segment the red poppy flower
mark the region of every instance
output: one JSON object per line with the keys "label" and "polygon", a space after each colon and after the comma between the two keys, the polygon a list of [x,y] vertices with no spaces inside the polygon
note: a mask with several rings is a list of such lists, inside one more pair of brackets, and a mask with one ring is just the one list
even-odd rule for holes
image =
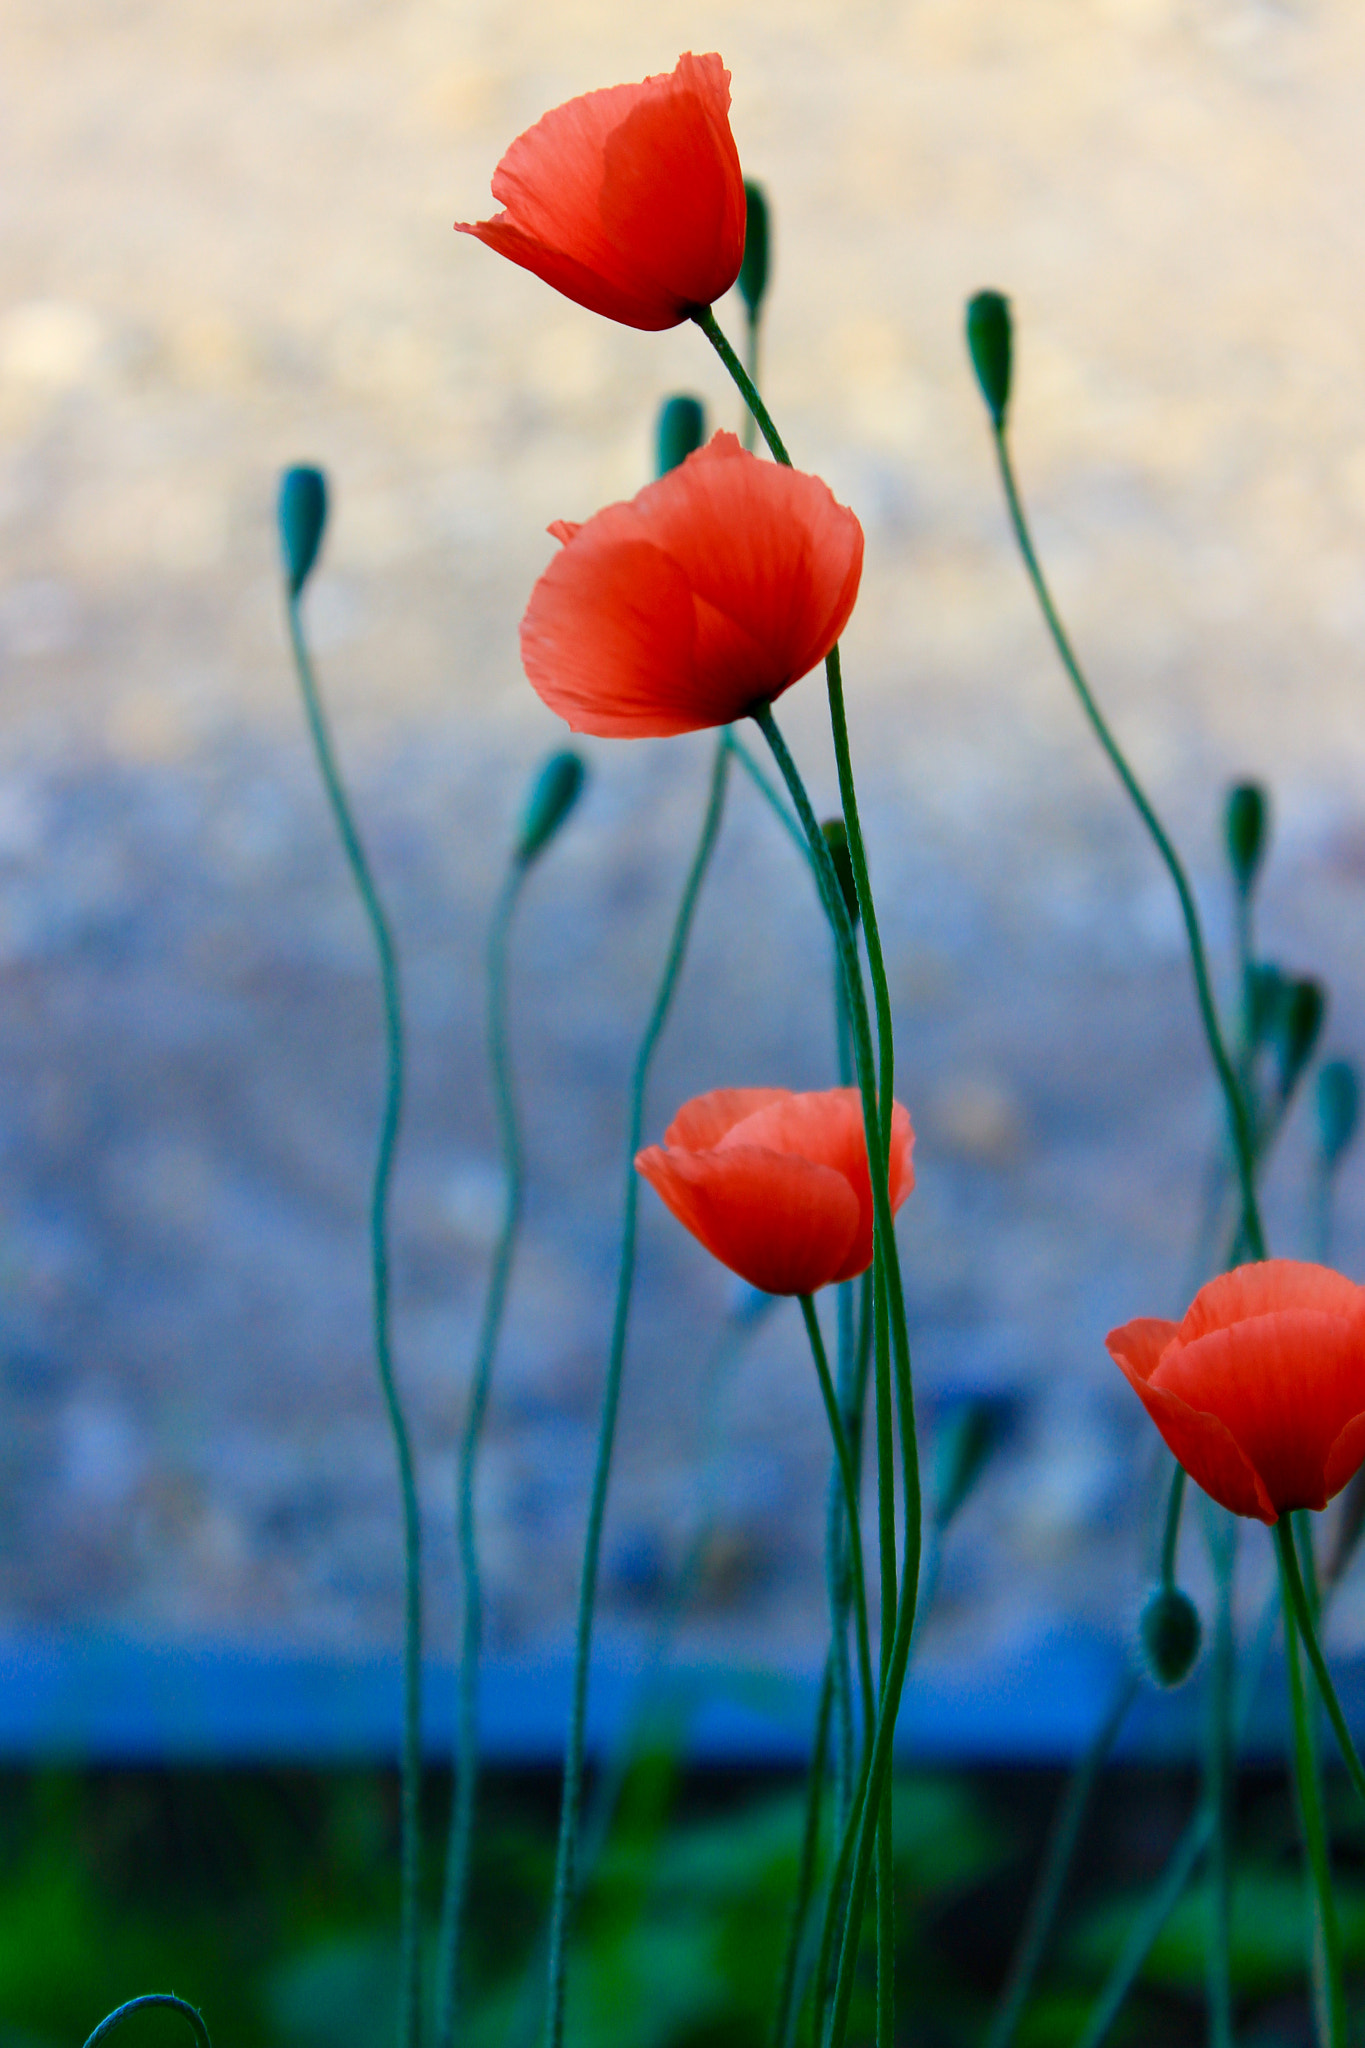
{"label": "red poppy flower", "polygon": [[718,55],[682,55],[673,72],[580,96],[548,113],[510,146],[492,177],[492,193],[505,210],[486,222],[456,224],[590,310],[639,329],[661,330],[678,324],[725,293],[736,281],[745,248],[746,204],[741,168],[729,124],[730,76]]}
{"label": "red poppy flower", "polygon": [[1111,1332],[1105,1342],[1177,1459],[1202,1488],[1227,1509],[1271,1524],[1286,1510],[1324,1507],[1365,1461],[1365,1290],[1328,1268],[1286,1259],[1239,1267],[1203,1287],[1180,1323],[1141,1318]]}
{"label": "red poppy flower", "polygon": [[[717,1259],[764,1292],[802,1296],[865,1271],[873,1258],[873,1208],[860,1094],[854,1088],[796,1095],[784,1089],[718,1089],[686,1103],[667,1130],[664,1145],[641,1150],[634,1163],[672,1212]],[[893,1214],[913,1187],[913,1134],[907,1111],[897,1102],[893,1110],[889,1187]]]}
{"label": "red poppy flower", "polygon": [[627,503],[609,506],[581,525],[559,521],[548,530],[566,544],[534,588],[520,631],[523,666],[538,695],[576,731],[603,736],[650,737],[724,725],[771,700],[820,662],[838,639],[854,606],[861,573],[864,537],[857,519],[818,478],[746,454],[733,434],[719,431],[708,444]]}

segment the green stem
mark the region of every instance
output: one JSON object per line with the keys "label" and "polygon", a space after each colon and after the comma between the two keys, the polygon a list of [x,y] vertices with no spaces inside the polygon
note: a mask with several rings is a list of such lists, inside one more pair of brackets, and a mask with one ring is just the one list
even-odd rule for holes
{"label": "green stem", "polygon": [[812,1296],[804,1295],[799,1298],[840,1472],[849,1535],[848,1550],[852,1582],[856,1641],[863,1706],[864,1744],[870,1745],[873,1733],[875,1692],[870,1659],[870,1643],[860,1523],[858,1476],[840,1409]]}
{"label": "green stem", "polygon": [[833,1658],[827,1660],[819,1696],[796,1888],[793,1900],[775,2018],[771,2036],[772,2048],[790,2048],[798,2010],[797,1989],[801,1956],[814,1881],[819,1837],[819,1821],[833,1698]]}
{"label": "green stem", "polygon": [[1073,1773],[1052,1828],[1021,1933],[986,2040],[986,2048],[1010,2048],[1029,1999],[1053,1929],[1081,1831],[1097,1779],[1140,1688],[1140,1679],[1132,1673],[1125,1675],[1110,1708]]}
{"label": "green stem", "polygon": [[1217,1599],[1208,1717],[1205,1776],[1206,1798],[1213,1822],[1210,1849],[1211,1928],[1206,1964],[1210,2048],[1233,2048],[1233,2012],[1231,1951],[1232,1929],[1231,1777],[1233,1757],[1233,1696],[1235,1672],[1235,1647],[1232,1623],[1232,1587],[1236,1549],[1236,1525],[1232,1517],[1209,1504],[1209,1540],[1212,1553]]}
{"label": "green stem", "polygon": [[781,794],[750,751],[739,738],[731,726],[725,729],[727,744],[749,778],[779,821],[799,852],[803,860],[808,862],[810,858],[804,833]]}
{"label": "green stem", "polygon": [[[747,311],[747,355],[746,372],[752,386],[757,390],[758,380],[760,312],[755,306]],[[752,407],[746,407],[741,436],[742,445],[747,452],[753,452],[757,422]]]}
{"label": "green stem", "polygon": [[653,1056],[669,1013],[681,970],[702,885],[716,843],[722,816],[730,751],[722,734],[715,747],[708,800],[700,835],[678,909],[659,987],[636,1057],[630,1089],[622,1235],[612,1338],[603,1395],[579,1595],[572,1688],[553,1895],[549,1954],[546,2035],[548,2048],[562,2048],[568,1925],[573,1899],[585,1748],[588,1679],[597,1575],[634,1273],[639,1181],[633,1162],[642,1137],[645,1091]]}
{"label": "green stem", "polygon": [[421,1596],[420,1527],[410,1436],[395,1382],[391,1350],[388,1221],[390,1185],[401,1119],[404,1078],[403,1023],[396,947],[349,805],[302,630],[297,598],[288,603],[290,637],[310,734],[332,815],[370,930],[379,965],[383,1007],[387,1077],[370,1204],[369,1229],[371,1258],[373,1340],[379,1380],[397,1459],[403,1514],[405,1571],[404,1708],[401,1774],[401,1970],[400,2039],[407,2048],[417,2048],[420,2026],[420,1958]]}
{"label": "green stem", "polygon": [[478,1696],[483,1614],[473,1484],[504,1312],[522,1206],[521,1148],[507,1034],[506,973],[510,923],[528,867],[515,859],[509,866],[490,925],[487,949],[487,1043],[501,1146],[504,1181],[503,1211],[484,1304],[457,1467],[457,1533],[463,1596],[454,1792],[438,1946],[436,2048],[450,2048],[458,2026],[462,1987],[462,1944],[479,1777]]}
{"label": "green stem", "polygon": [[1186,1470],[1177,1461],[1171,1480],[1164,1523],[1160,1565],[1161,1584],[1168,1589],[1175,1588],[1180,1524],[1186,1489]]}
{"label": "green stem", "polygon": [[184,2016],[195,2035],[200,2048],[211,2048],[210,2035],[200,2012],[185,2000],[168,1993],[140,1995],[126,2002],[105,2016],[88,2038],[83,2048],[98,2048],[126,2019],[139,2010],[158,2007],[173,2009]]}
{"label": "green stem", "polygon": [[[863,1911],[906,1665],[913,1634],[920,1562],[921,1508],[908,1341],[902,1285],[886,1174],[870,1173],[874,1215],[875,1258],[878,1275],[873,1294],[878,1346],[884,1346],[889,1320],[901,1438],[905,1497],[904,1560],[891,1658],[883,1681],[871,1762],[864,1794],[851,1819],[857,1835],[830,2036],[831,2048],[841,2048],[848,2019]],[[836,937],[849,1008],[869,1162],[880,1154],[880,1132],[870,1026],[853,931],[830,856],[799,773],[766,704],[752,713],[769,744],[805,830],[826,911]]]}
{"label": "green stem", "polygon": [[1326,1664],[1307,1598],[1295,1548],[1291,1521],[1288,1515],[1282,1513],[1274,1527],[1283,1580],[1297,1625],[1343,1758],[1355,1789],[1365,1800],[1365,1775]]}
{"label": "green stem", "polygon": [[791,458],[751,377],[717,323],[711,308],[707,306],[694,312],[691,317],[716,351],[747,405],[776,461],[785,466],[791,467]]}
{"label": "green stem", "polygon": [[1218,1017],[1197,906],[1181,861],[1099,709],[1068,639],[1038,562],[1014,476],[1003,426],[995,427],[994,440],[1010,519],[1023,561],[1053,643],[1090,724],[1148,832],[1172,880],[1179,899],[1193,971],[1198,1006],[1208,1046],[1224,1096],[1239,1181],[1245,1239],[1251,1258],[1260,1261],[1267,1255],[1255,1188],[1255,1136],[1249,1111],[1230,1058]]}
{"label": "green stem", "polygon": [[[1321,2048],[1347,2048],[1347,2023],[1343,1983],[1341,1936],[1332,1884],[1328,1838],[1323,1808],[1320,1763],[1294,1623],[1303,1589],[1294,1563],[1295,1592],[1286,1560],[1293,1554],[1293,1536],[1280,1541],[1281,1586],[1285,1613],[1286,1665],[1292,1715],[1295,1776],[1302,1832],[1313,1886],[1314,1904],[1313,1926],[1315,2015]],[[1289,1528],[1289,1516],[1282,1516],[1275,1533]]]}

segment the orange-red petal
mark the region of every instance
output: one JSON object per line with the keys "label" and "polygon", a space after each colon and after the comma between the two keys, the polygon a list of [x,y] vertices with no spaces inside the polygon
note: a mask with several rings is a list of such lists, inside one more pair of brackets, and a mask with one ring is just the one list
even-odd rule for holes
{"label": "orange-red petal", "polygon": [[790,1154],[739,1145],[693,1152],[679,1148],[649,1147],[638,1155],[635,1164],[677,1218],[722,1263],[765,1292],[781,1295],[813,1294],[837,1276],[859,1227],[859,1204],[851,1186],[836,1169]]}
{"label": "orange-red petal", "polygon": [[862,527],[819,479],[747,455],[732,434],[722,433],[627,504],[611,505],[577,528],[561,521],[552,529],[566,544],[536,585],[520,629],[523,665],[538,694],[576,730],[606,736],[661,736],[726,724],[779,694],[825,656],[843,630],[856,597],[863,556]]}
{"label": "orange-red petal", "polygon": [[744,247],[745,205],[742,174],[729,125],[729,74],[718,56],[686,53],[671,73],[582,95],[551,111],[509,146],[491,182],[504,211],[487,221],[456,224],[575,301],[620,322],[650,331],[673,326],[729,289],[738,274]]}
{"label": "orange-red petal", "polygon": [[789,1098],[791,1091],[777,1088],[721,1088],[692,1099],[683,1105],[665,1132],[664,1145],[694,1150],[714,1148],[736,1124],[772,1104]]}

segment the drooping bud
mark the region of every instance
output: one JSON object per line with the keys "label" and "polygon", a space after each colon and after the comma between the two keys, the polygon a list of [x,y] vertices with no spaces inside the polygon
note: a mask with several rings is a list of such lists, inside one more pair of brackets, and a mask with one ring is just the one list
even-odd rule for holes
{"label": "drooping bud", "polygon": [[664,402],[660,409],[656,431],[656,470],[660,477],[678,466],[705,441],[706,435],[704,407],[699,399],[689,395],[675,395]]}
{"label": "drooping bud", "polygon": [[859,921],[859,909],[855,876],[848,841],[847,829],[843,818],[837,816],[824,821],[821,826],[847,909],[851,925],[856,929]]}
{"label": "drooping bud", "polygon": [[1315,979],[1305,977],[1284,984],[1273,1033],[1281,1097],[1285,1102],[1289,1099],[1311,1057],[1322,1028],[1326,1011],[1326,991]]}
{"label": "drooping bud", "polygon": [[1244,783],[1233,787],[1227,797],[1224,816],[1225,844],[1229,863],[1237,889],[1244,898],[1250,894],[1268,843],[1269,805],[1267,796],[1261,785]]}
{"label": "drooping bud", "polygon": [[1247,1042],[1253,1049],[1263,1045],[1274,1033],[1288,996],[1289,982],[1277,966],[1267,962],[1253,962],[1248,971],[1245,993]]}
{"label": "drooping bud", "polygon": [[1199,1655],[1202,1631],[1198,1610],[1188,1595],[1176,1586],[1160,1586],[1148,1599],[1143,1609],[1140,1622],[1141,1643],[1147,1666],[1154,1683],[1168,1689],[1180,1685],[1189,1675]]}
{"label": "drooping bud", "polygon": [[977,380],[997,431],[1003,430],[1010,396],[1012,369],[1012,325],[1009,301],[997,291],[982,291],[969,300],[966,316],[967,341]]}
{"label": "drooping bud", "polygon": [[277,512],[279,535],[290,600],[298,597],[316,561],[325,529],[327,514],[327,487],[324,472],[313,466],[296,466],[285,472],[280,485]]}
{"label": "drooping bud", "polygon": [[1323,1161],[1329,1171],[1335,1168],[1355,1137],[1359,1116],[1359,1083],[1355,1068],[1347,1060],[1339,1059],[1325,1063],[1317,1077],[1315,1102],[1319,1145]]}
{"label": "drooping bud", "polygon": [[1002,1436],[1002,1418],[999,1404],[980,1398],[960,1402],[940,1424],[934,1447],[934,1522],[940,1534],[948,1527],[971,1493]]}
{"label": "drooping bud", "polygon": [[528,866],[541,854],[561,827],[579,798],[586,776],[585,762],[576,752],[565,750],[551,755],[540,769],[529,791],[522,818],[520,831],[513,857],[523,867]]}
{"label": "drooping bud", "polygon": [[770,273],[770,216],[765,194],[756,182],[745,180],[746,231],[743,257],[737,283],[751,319],[756,318],[766,291]]}

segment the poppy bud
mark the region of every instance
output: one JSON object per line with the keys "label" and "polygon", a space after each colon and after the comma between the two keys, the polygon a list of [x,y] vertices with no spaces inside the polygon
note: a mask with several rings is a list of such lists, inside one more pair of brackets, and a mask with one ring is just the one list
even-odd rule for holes
{"label": "poppy bud", "polygon": [[1355,1070],[1349,1061],[1340,1059],[1326,1063],[1317,1075],[1316,1106],[1319,1144],[1324,1164],[1330,1170],[1335,1168],[1353,1140],[1357,1126],[1359,1111],[1359,1085]]}
{"label": "poppy bud", "polygon": [[656,470],[659,477],[678,467],[685,459],[702,445],[706,437],[704,408],[700,400],[688,395],[677,395],[668,399],[660,409],[656,432]]}
{"label": "poppy bud", "polygon": [[768,284],[770,261],[770,232],[768,207],[763,190],[756,182],[746,180],[744,187],[746,203],[746,229],[743,257],[737,283],[751,319],[756,318]]}
{"label": "poppy bud", "polygon": [[1000,1439],[1002,1418],[997,1404],[984,1399],[972,1399],[957,1405],[940,1426],[935,1445],[934,1522],[941,1534],[964,1505]]}
{"label": "poppy bud", "polygon": [[1252,1048],[1259,1047],[1271,1037],[1286,1000],[1288,985],[1286,978],[1275,965],[1264,962],[1254,962],[1248,970],[1245,993],[1247,1040]]}
{"label": "poppy bud", "polygon": [[834,817],[822,823],[821,830],[826,842],[847,909],[851,925],[856,929],[859,921],[859,909],[855,876],[849,848],[846,825],[841,817]]}
{"label": "poppy bud", "polygon": [[1224,812],[1224,833],[1228,859],[1238,891],[1244,897],[1249,895],[1266,848],[1269,817],[1268,799],[1263,789],[1253,782],[1234,786],[1229,792]]}
{"label": "poppy bud", "polygon": [[1326,994],[1321,984],[1309,977],[1287,983],[1284,987],[1274,1026],[1274,1040],[1281,1098],[1288,1101],[1312,1054],[1325,1018]]}
{"label": "poppy bud", "polygon": [[1161,1586],[1150,1596],[1143,1609],[1140,1622],[1140,1634],[1143,1651],[1150,1675],[1156,1684],[1167,1689],[1180,1685],[1188,1676],[1199,1654],[1202,1631],[1198,1611],[1188,1595],[1175,1586]]}
{"label": "poppy bud", "polygon": [[997,431],[1003,431],[1010,393],[1012,364],[1012,326],[1008,300],[997,291],[982,291],[969,300],[966,316],[966,334],[972,361],[979,385]]}
{"label": "poppy bud", "polygon": [[523,813],[520,832],[514,852],[514,860],[524,867],[536,859],[556,834],[578,800],[586,775],[585,763],[577,753],[565,750],[554,754],[543,764],[530,790]]}
{"label": "poppy bud", "polygon": [[327,488],[324,474],[317,467],[299,466],[288,470],[281,479],[277,513],[282,552],[290,599],[298,598],[317,558],[327,519]]}

